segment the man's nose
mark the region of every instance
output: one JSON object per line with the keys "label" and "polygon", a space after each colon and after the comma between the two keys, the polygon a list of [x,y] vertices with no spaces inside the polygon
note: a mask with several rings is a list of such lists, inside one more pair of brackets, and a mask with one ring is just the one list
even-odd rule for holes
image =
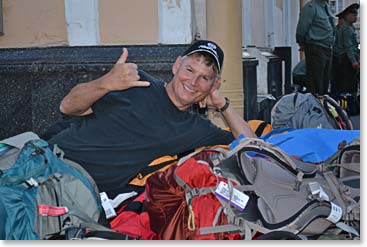
{"label": "man's nose", "polygon": [[193,75],[193,76],[190,81],[191,85],[196,86],[198,84],[199,80],[199,76]]}

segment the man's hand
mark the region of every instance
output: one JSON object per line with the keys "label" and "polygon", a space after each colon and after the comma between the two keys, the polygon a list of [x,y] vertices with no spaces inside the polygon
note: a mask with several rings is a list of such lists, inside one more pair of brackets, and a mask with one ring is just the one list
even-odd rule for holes
{"label": "man's hand", "polygon": [[225,104],[225,100],[224,96],[220,93],[219,89],[216,89],[207,96],[205,100],[206,105],[209,106],[213,107],[217,109],[218,109],[222,108]]}
{"label": "man's hand", "polygon": [[[230,104],[227,109],[223,112],[222,113],[225,122],[226,122],[230,129],[235,139],[236,138],[237,138],[242,134],[249,138],[256,138],[257,136],[256,135],[248,124],[235,110],[231,104]],[[214,107],[217,109],[219,109],[223,108],[226,103],[226,101],[225,97],[221,94],[219,90],[219,86],[209,94],[205,100],[206,105]]]}
{"label": "man's hand", "polygon": [[147,81],[139,81],[140,78],[138,74],[138,66],[134,63],[126,63],[128,56],[128,52],[127,48],[123,48],[123,52],[121,56],[114,66],[111,71],[109,71],[101,81],[101,86],[109,91],[124,90],[133,87],[146,87],[151,84]]}
{"label": "man's hand", "polygon": [[138,81],[140,78],[138,74],[137,65],[133,63],[126,63],[128,52],[125,47],[121,56],[112,69],[105,75],[95,80],[84,83],[81,83],[77,85],[65,96],[60,105],[60,111],[65,114],[78,116],[90,114],[93,112],[91,106],[102,97],[111,91],[120,90],[124,90],[133,87],[146,87],[150,85],[150,83],[146,81]]}

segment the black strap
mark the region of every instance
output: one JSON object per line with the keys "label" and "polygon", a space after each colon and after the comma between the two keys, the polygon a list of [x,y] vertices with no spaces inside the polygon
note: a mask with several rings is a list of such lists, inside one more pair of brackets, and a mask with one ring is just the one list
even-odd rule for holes
{"label": "black strap", "polygon": [[297,98],[298,96],[298,92],[296,92],[293,99],[293,104],[295,108]]}
{"label": "black strap", "polygon": [[128,235],[123,234],[118,232],[104,231],[90,231],[86,233],[85,236],[87,238],[93,237],[98,238],[109,240],[138,240],[142,238],[138,236],[135,238]]}
{"label": "black strap", "polygon": [[255,134],[259,137],[261,136],[264,130],[268,124],[271,124],[268,122],[263,121],[257,128],[255,132]]}

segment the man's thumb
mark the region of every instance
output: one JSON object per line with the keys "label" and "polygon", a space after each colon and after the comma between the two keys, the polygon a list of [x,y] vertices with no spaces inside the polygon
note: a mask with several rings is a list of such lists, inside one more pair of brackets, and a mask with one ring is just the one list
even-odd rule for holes
{"label": "man's thumb", "polygon": [[121,56],[117,62],[117,64],[122,64],[126,62],[128,56],[128,52],[127,48],[123,48],[123,51]]}

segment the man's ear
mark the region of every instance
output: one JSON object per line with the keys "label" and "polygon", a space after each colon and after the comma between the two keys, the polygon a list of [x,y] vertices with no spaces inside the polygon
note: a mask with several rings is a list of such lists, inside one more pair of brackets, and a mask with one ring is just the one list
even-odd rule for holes
{"label": "man's ear", "polygon": [[179,57],[177,57],[175,62],[172,67],[172,72],[174,76],[177,72],[181,64],[182,58],[180,55]]}
{"label": "man's ear", "polygon": [[220,88],[222,79],[221,78],[219,75],[216,80],[215,78],[215,82],[214,82],[212,87],[210,91],[210,93],[211,93]]}

